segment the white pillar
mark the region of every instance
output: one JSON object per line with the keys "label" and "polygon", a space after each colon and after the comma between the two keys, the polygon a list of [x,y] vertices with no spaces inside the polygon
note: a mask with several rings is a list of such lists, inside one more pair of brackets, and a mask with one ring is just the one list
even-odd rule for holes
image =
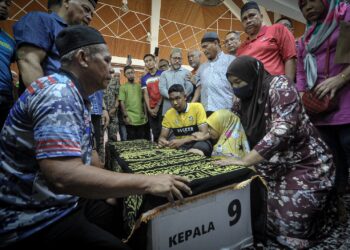
{"label": "white pillar", "polygon": [[240,11],[242,10],[231,0],[224,0],[224,4],[231,12],[232,13],[235,15],[238,20],[241,20]]}
{"label": "white pillar", "polygon": [[279,19],[281,18],[281,14],[274,12],[274,23]]}
{"label": "white pillar", "polygon": [[154,52],[155,47],[158,47],[159,34],[160,18],[161,0],[152,0],[151,22],[150,41],[151,44],[150,49],[150,53],[153,54]]}

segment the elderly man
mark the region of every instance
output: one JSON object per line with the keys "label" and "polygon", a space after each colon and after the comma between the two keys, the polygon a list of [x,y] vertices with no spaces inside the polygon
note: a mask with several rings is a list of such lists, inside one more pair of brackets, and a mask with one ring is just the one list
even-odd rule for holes
{"label": "elderly man", "polygon": [[162,129],[158,144],[161,146],[185,150],[196,154],[210,156],[212,152],[212,145],[209,140],[198,140],[194,135],[194,133],[199,132],[206,134],[208,133],[208,126],[206,122],[206,113],[201,103],[187,103],[184,89],[182,85],[178,84],[174,84],[169,88],[168,92],[172,107],[172,108],[167,111],[162,122]]}
{"label": "elderly man", "polygon": [[[87,25],[91,22],[94,10],[98,0],[48,0],[48,8],[51,13],[37,12],[30,12],[19,20],[13,27],[14,34],[18,49],[17,54],[17,60],[22,82],[20,92],[24,91],[22,83],[26,87],[38,78],[44,76],[55,73],[59,70],[60,66],[59,55],[54,43],[56,35],[65,27],[71,25],[82,24]],[[90,101],[92,104],[92,119],[94,130],[95,147],[99,153],[102,162],[104,162],[103,135],[104,129],[108,126],[109,120],[108,112],[104,109],[103,98],[103,91],[91,94]]]}
{"label": "elderly man", "polygon": [[235,58],[234,56],[225,54],[221,51],[219,36],[214,32],[208,32],[203,37],[201,41],[201,45],[205,55],[207,57],[208,61],[200,66],[196,75],[199,77],[199,82],[197,85],[201,92],[201,101],[206,111],[208,116],[215,111],[221,109],[232,109],[234,94],[231,85],[226,78],[226,72],[229,65]]}
{"label": "elderly man", "polygon": [[97,0],[48,0],[48,8],[51,13],[39,12],[30,12],[21,18],[13,27],[14,37],[17,44],[17,56],[18,66],[20,73],[22,82],[26,88],[34,81],[39,78],[57,72],[60,67],[59,55],[54,42],[57,35],[61,30],[69,25],[82,24],[88,25],[91,21]]}
{"label": "elderly man", "polygon": [[[10,64],[14,61],[15,47],[15,43],[13,39],[4,31],[0,27],[0,69],[1,67],[0,75],[0,132],[3,125],[11,107],[14,99],[12,94],[13,88],[12,80],[12,76],[10,68]],[[5,21],[8,17],[9,12],[9,8],[11,4],[11,0],[0,0],[0,21]]]}
{"label": "elderly man", "polygon": [[291,19],[286,17],[282,17],[280,18],[277,20],[276,20],[275,24],[281,24],[287,28],[293,35],[294,33],[294,28],[293,23]]}
{"label": "elderly man", "polygon": [[160,59],[158,63],[158,66],[159,70],[165,71],[169,69],[170,65],[169,67],[169,61],[165,59]]}
{"label": "elderly man", "polygon": [[225,37],[225,47],[227,51],[230,55],[236,56],[237,49],[239,48],[241,44],[240,37],[240,33],[236,31],[231,31],[227,33]]}
{"label": "elderly man", "polygon": [[71,246],[74,241],[82,248],[103,249],[130,249],[116,237],[119,225],[115,207],[106,204],[104,200],[96,200],[135,194],[150,194],[164,196],[171,200],[175,197],[182,198],[181,190],[191,193],[185,178],[170,175],[152,176],[118,173],[99,168],[96,154],[92,155],[91,140],[91,125],[87,99],[89,95],[106,87],[111,78],[113,71],[111,67],[111,56],[101,34],[93,28],[76,24],[63,30],[57,35],[56,46],[61,58],[61,70],[57,73],[38,79],[30,85],[14,106],[1,133],[0,146],[0,212],[2,219],[0,231],[0,246],[12,245],[13,249],[36,248],[58,248],[63,249]]}
{"label": "elderly man", "polygon": [[200,97],[200,90],[201,89],[197,90],[198,78],[196,75],[197,72],[201,63],[201,53],[199,50],[195,49],[191,50],[190,50],[187,55],[189,64],[193,69],[191,72],[190,76],[189,74],[188,76],[190,80],[193,85],[193,90],[188,99],[189,100],[192,102],[198,102]]}
{"label": "elderly man", "polygon": [[253,57],[261,61],[268,72],[273,75],[287,75],[291,80],[295,80],[296,68],[296,48],[294,38],[290,31],[284,26],[280,24],[275,24],[271,26],[266,26],[262,25],[263,17],[256,2],[250,1],[243,6],[241,10],[241,18],[243,26],[248,38],[237,51],[237,56],[246,55]]}
{"label": "elderly man", "polygon": [[175,84],[179,84],[184,87],[186,96],[189,96],[193,90],[193,86],[191,82],[187,76],[190,72],[190,71],[182,67],[182,54],[180,49],[173,49],[170,55],[170,60],[171,68],[168,70],[163,72],[160,78],[159,89],[161,94],[163,98],[163,103],[162,116],[171,108],[171,105],[169,99],[168,91],[171,86]]}

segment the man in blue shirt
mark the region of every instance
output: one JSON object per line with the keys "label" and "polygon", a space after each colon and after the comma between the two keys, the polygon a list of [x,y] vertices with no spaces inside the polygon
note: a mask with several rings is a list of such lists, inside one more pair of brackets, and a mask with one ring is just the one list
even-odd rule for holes
{"label": "man in blue shirt", "polygon": [[57,49],[54,42],[57,35],[61,30],[69,25],[82,24],[88,25],[91,21],[97,0],[73,0],[69,1],[59,0],[48,0],[48,5],[49,13],[41,12],[30,12],[24,16],[13,26],[13,30],[17,48],[17,60],[21,78],[22,87],[22,91],[38,78],[52,74],[57,72],[60,67],[59,56]]}
{"label": "man in blue shirt", "polygon": [[[13,29],[17,47],[18,66],[21,78],[21,83],[20,92],[22,93],[27,86],[40,77],[49,75],[58,72],[60,66],[59,55],[54,43],[57,34],[64,28],[70,25],[82,24],[87,25],[91,22],[94,10],[98,0],[73,0],[69,1],[59,0],[49,0],[48,5],[49,13],[41,12],[30,12],[24,16],[14,25]],[[97,114],[93,117],[95,134],[97,139],[96,142],[96,148],[100,154],[101,126],[98,124],[102,123],[101,116],[103,112],[101,110],[101,114]],[[102,96],[97,96],[92,103],[94,110],[98,109],[102,104]],[[107,124],[109,119],[107,112],[104,112],[104,119]],[[104,158],[101,156],[102,163]]]}
{"label": "man in blue shirt", "polygon": [[180,49],[175,48],[171,52],[170,56],[170,60],[171,68],[168,70],[163,72],[160,78],[159,86],[159,90],[163,98],[163,104],[162,115],[164,116],[167,111],[171,108],[171,104],[169,100],[168,90],[171,86],[175,84],[179,84],[183,86],[185,90],[185,95],[188,96],[193,92],[193,85],[189,78],[191,74],[190,71],[182,67],[182,53]]}
{"label": "man in blue shirt", "polygon": [[[10,64],[14,61],[15,47],[15,43],[13,39],[4,31],[0,27],[0,89],[0,132],[11,107],[13,103],[13,99],[12,90],[13,89],[12,82],[12,77],[10,68]],[[11,4],[11,0],[0,0],[0,21],[4,21],[8,18],[9,8]]]}
{"label": "man in blue shirt", "polygon": [[90,140],[91,125],[88,96],[97,91],[106,88],[113,72],[110,53],[101,34],[96,30],[87,26],[75,25],[62,30],[57,36],[56,45],[61,57],[62,69],[57,73],[38,79],[30,85],[12,109],[0,134],[0,247],[8,246],[17,249],[31,248],[36,249],[68,248],[75,242],[83,249],[130,249],[119,240],[117,232],[120,225],[115,207],[106,204],[103,199],[110,197],[119,197],[134,194],[149,194],[163,196],[172,201],[176,197],[182,199],[181,190],[191,194],[190,188],[186,185],[187,179],[178,176],[168,175],[151,176],[132,174],[123,174],[102,169],[92,152]]}

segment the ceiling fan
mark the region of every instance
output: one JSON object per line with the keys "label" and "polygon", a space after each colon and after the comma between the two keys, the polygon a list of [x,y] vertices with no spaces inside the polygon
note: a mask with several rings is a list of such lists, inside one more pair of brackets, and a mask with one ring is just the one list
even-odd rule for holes
{"label": "ceiling fan", "polygon": [[223,0],[192,0],[192,2],[194,2],[204,6],[216,6],[221,4],[225,1]]}

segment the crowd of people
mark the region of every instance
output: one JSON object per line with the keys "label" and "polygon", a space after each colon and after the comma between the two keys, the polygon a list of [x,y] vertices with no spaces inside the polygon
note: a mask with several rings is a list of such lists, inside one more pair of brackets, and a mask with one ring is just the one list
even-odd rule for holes
{"label": "crowd of people", "polygon": [[[293,21],[283,17],[271,26],[263,25],[263,17],[257,3],[253,1],[246,2],[241,9],[241,22],[248,39],[242,42],[238,31],[229,31],[223,40],[224,50],[217,32],[206,32],[201,40],[201,49],[189,50],[187,56],[192,72],[182,66],[182,50],[174,48],[167,59],[158,59],[154,54],[144,54],[145,71],[140,80],[135,78],[135,68],[129,59],[122,71],[128,82],[120,85],[120,72],[115,72],[111,65],[112,56],[101,33],[89,26],[98,0],[48,0],[48,12],[29,12],[13,25],[14,39],[0,29],[0,130],[0,212],[2,220],[0,228],[0,246],[13,249],[32,246],[65,247],[72,239],[87,247],[131,249],[120,240],[122,233],[121,204],[115,199],[134,194],[149,194],[166,197],[170,202],[191,194],[188,178],[172,175],[157,175],[151,176],[111,172],[105,165],[105,132],[109,141],[145,139],[152,141],[162,147],[183,150],[206,157],[218,157],[214,162],[215,166],[237,165],[251,168],[265,180],[268,189],[267,210],[267,233],[270,239],[283,247],[306,250],[322,239],[325,227],[332,223],[329,213],[336,213],[340,222],[347,216],[342,197],[349,189],[350,145],[350,58],[349,54],[350,6],[345,0],[298,0],[299,8],[307,22],[304,35],[297,40],[293,35]],[[6,21],[12,0],[0,0],[0,21]],[[17,61],[19,81],[17,101],[14,95],[14,89],[18,82],[10,66]]]}

